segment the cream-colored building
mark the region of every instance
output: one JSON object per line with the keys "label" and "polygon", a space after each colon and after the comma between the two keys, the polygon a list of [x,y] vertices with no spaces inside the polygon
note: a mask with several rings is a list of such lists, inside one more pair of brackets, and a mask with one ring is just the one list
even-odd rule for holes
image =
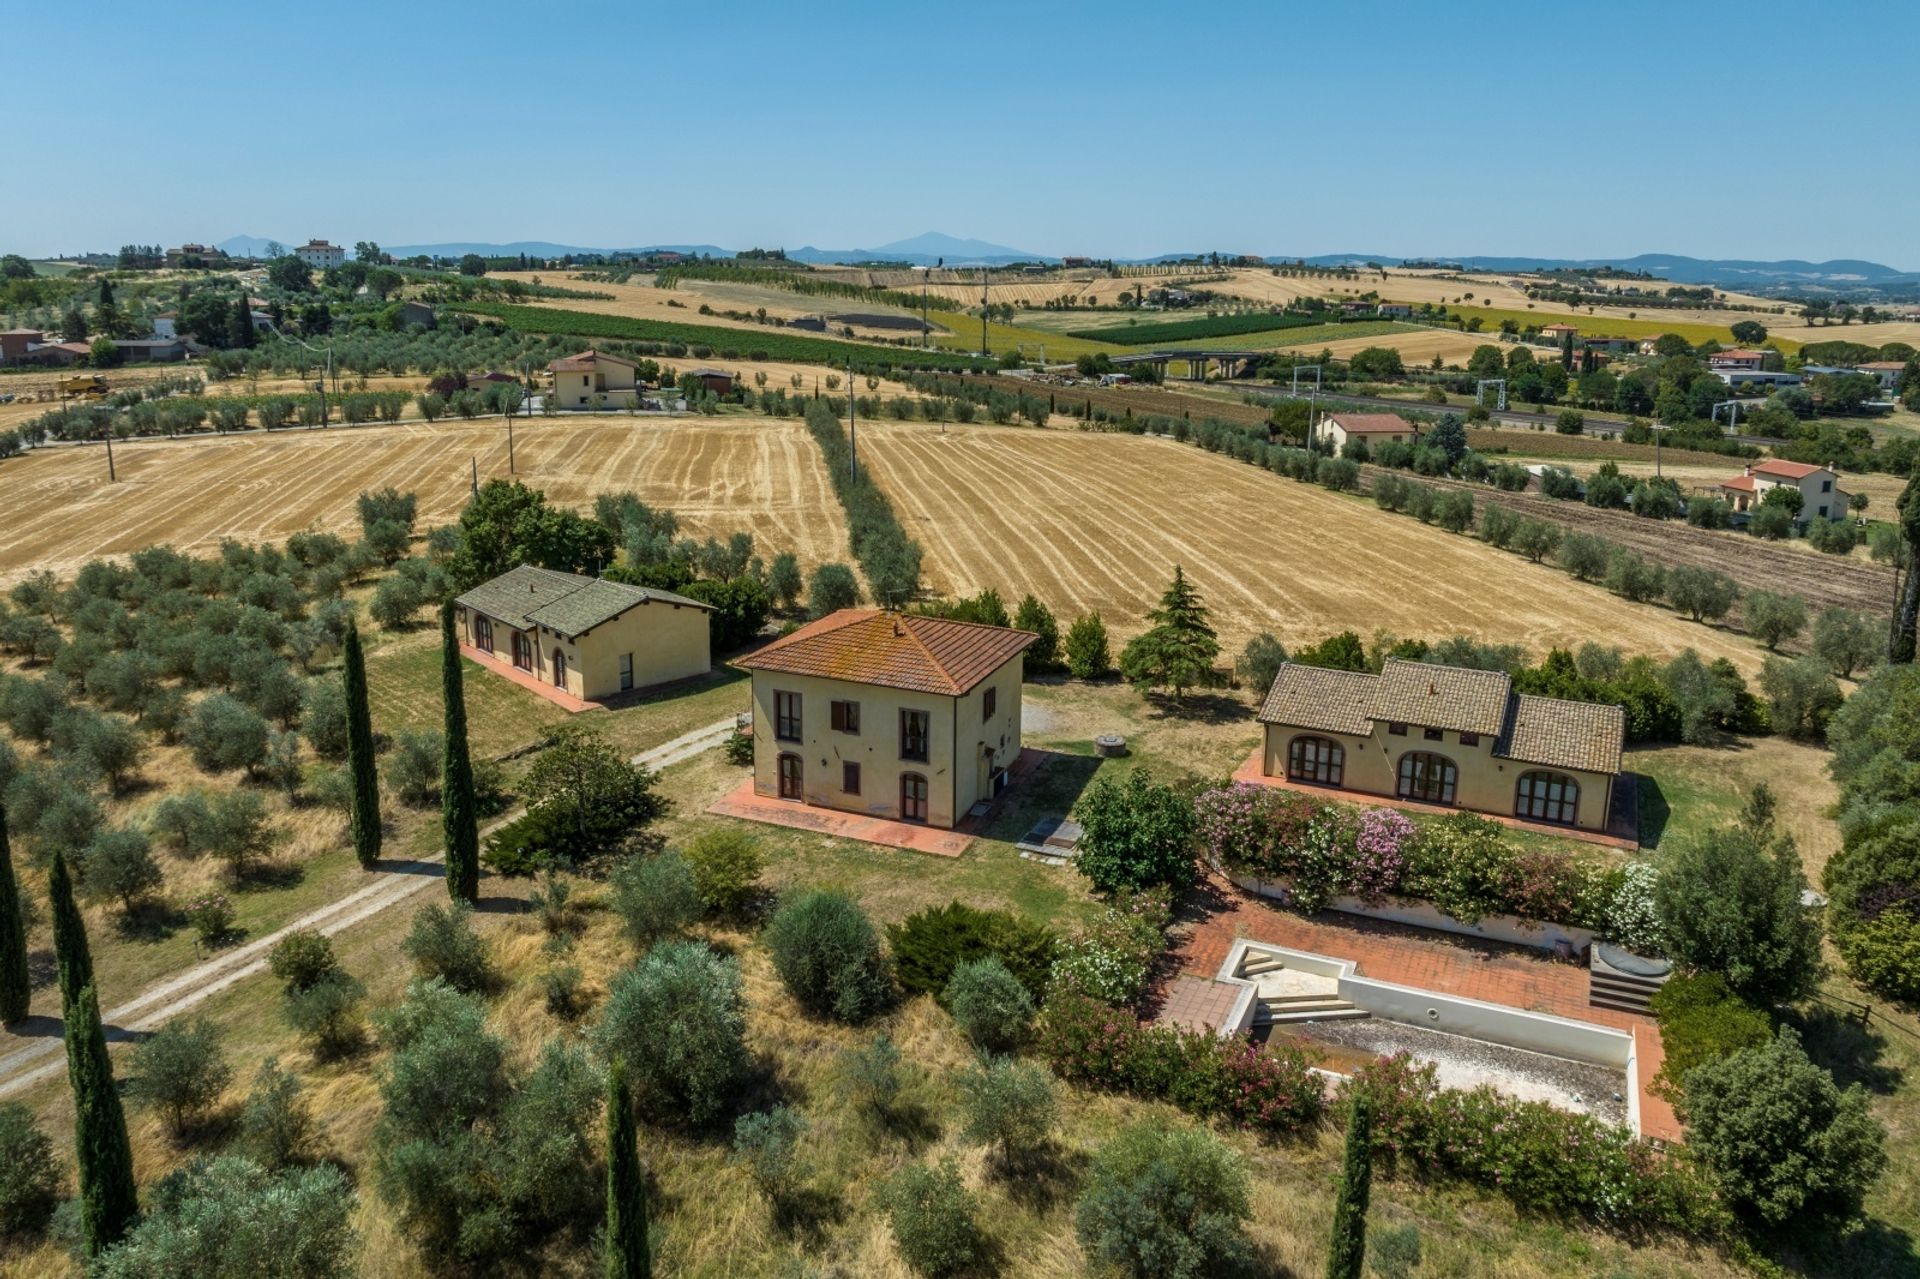
{"label": "cream-colored building", "polygon": [[1741,475],[1724,482],[1719,486],[1724,497],[1736,512],[1745,512],[1759,505],[1771,489],[1782,487],[1798,489],[1803,499],[1797,519],[1803,523],[1817,517],[1837,519],[1848,516],[1850,495],[1840,488],[1838,473],[1831,468],[1773,458],[1746,466]]}
{"label": "cream-colored building", "polygon": [[709,605],[669,592],[522,565],[456,598],[456,623],[465,644],[578,699],[591,701],[706,673],[710,668]]}
{"label": "cream-colored building", "polygon": [[1259,712],[1265,735],[1263,773],[1300,783],[1599,831],[1606,829],[1624,741],[1624,711],[1619,707],[1513,693],[1508,674],[1394,659],[1378,675],[1284,664]]}
{"label": "cream-colored building", "polygon": [[1338,454],[1350,439],[1357,438],[1366,440],[1370,448],[1389,442],[1415,442],[1419,433],[1414,424],[1396,414],[1388,413],[1329,413],[1322,418],[1315,431],[1316,440]]}
{"label": "cream-colored building", "polygon": [[752,672],[754,719],[754,791],[760,796],[947,828],[998,793],[1021,749],[1022,654],[1035,638],[1031,633],[1007,628],[866,609],[847,609],[830,614],[735,662]]}
{"label": "cream-colored building", "polygon": [[556,406],[565,409],[598,408],[626,408],[638,402],[636,362],[591,350],[555,360],[547,367],[553,378],[552,394]]}

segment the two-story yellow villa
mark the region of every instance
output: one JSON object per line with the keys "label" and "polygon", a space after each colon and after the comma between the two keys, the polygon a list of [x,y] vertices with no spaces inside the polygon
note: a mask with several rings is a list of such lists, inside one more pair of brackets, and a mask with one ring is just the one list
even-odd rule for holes
{"label": "two-story yellow villa", "polygon": [[997,795],[1021,749],[1022,654],[1036,636],[1014,629],[866,609],[844,609],[828,615],[735,662],[753,673],[755,795],[949,829],[975,806]]}
{"label": "two-story yellow villa", "polygon": [[475,656],[493,659],[579,701],[594,701],[624,692],[706,673],[710,669],[709,605],[674,593],[522,564],[456,598],[456,627]]}
{"label": "two-story yellow villa", "polygon": [[1262,772],[1291,781],[1594,831],[1606,831],[1624,740],[1624,711],[1619,707],[1514,693],[1507,674],[1391,659],[1379,674],[1324,669],[1288,663],[1282,666],[1259,714],[1265,735]]}

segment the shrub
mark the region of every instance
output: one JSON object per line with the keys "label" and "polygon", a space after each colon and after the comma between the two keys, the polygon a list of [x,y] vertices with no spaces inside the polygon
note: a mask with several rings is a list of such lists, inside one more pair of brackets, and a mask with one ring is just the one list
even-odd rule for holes
{"label": "shrub", "polygon": [[892,1234],[903,1259],[917,1273],[937,1279],[973,1271],[987,1250],[977,1221],[978,1203],[965,1186],[954,1161],[950,1158],[935,1166],[917,1165],[903,1170],[884,1188],[880,1200],[887,1213]]}
{"label": "shrub", "polygon": [[352,1054],[363,1042],[364,1020],[360,1005],[365,995],[365,987],[344,971],[335,971],[303,990],[287,992],[283,1008],[283,1017],[318,1060],[333,1060]]}
{"label": "shrub", "polygon": [[254,770],[267,755],[269,729],[266,720],[229,694],[215,693],[203,699],[188,715],[182,731],[183,740],[192,753],[196,765],[208,773],[238,769]]}
{"label": "shrub", "polygon": [[748,832],[730,826],[703,832],[685,845],[681,855],[692,872],[699,897],[709,912],[724,917],[739,917],[758,889],[758,877],[765,862],[757,838]]}
{"label": "shrub", "polygon": [[812,1014],[859,1023],[883,1008],[892,998],[893,976],[873,924],[850,897],[833,890],[809,890],[783,903],[768,925],[766,937],[775,968],[791,995]]}
{"label": "shrub", "polygon": [[1747,592],[1742,605],[1742,614],[1746,631],[1771,651],[1800,634],[1807,625],[1807,607],[1804,598],[1757,589]]}
{"label": "shrub", "polygon": [[736,1120],[732,1151],[735,1159],[746,1166],[762,1193],[778,1206],[805,1177],[805,1166],[800,1154],[800,1144],[807,1128],[806,1120],[798,1112],[778,1104],[770,1110],[743,1115]]}
{"label": "shrub", "polygon": [[1751,816],[1741,823],[1708,830],[1669,854],[1656,885],[1655,906],[1673,957],[1686,966],[1724,974],[1731,990],[1757,1003],[1790,1000],[1807,993],[1821,976],[1820,933],[1817,919],[1801,903],[1806,884],[1794,840],[1773,830],[1770,820],[1758,820]]}
{"label": "shrub", "polygon": [[1143,995],[1155,963],[1165,947],[1165,931],[1171,920],[1171,896],[1164,888],[1140,893],[1123,890],[1090,923],[1059,945],[1051,976],[1052,989],[1074,992],[1114,1005],[1131,1006]]}
{"label": "shrub", "polygon": [[1857,1083],[1843,1092],[1827,1071],[1808,1060],[1793,1029],[1782,1027],[1772,1041],[1698,1066],[1685,1075],[1683,1114],[1689,1128],[1689,1148],[1716,1173],[1735,1208],[1767,1225],[1846,1221],[1858,1216],[1866,1192],[1887,1165],[1884,1128],[1870,1112],[1867,1094]]}
{"label": "shrub", "polygon": [[1015,1169],[1048,1141],[1058,1112],[1052,1078],[1044,1067],[1001,1057],[959,1075],[965,1140],[997,1148],[1002,1168]]}
{"label": "shrub", "polygon": [[602,1020],[591,1037],[603,1057],[623,1056],[632,1075],[639,1104],[659,1122],[680,1120],[704,1126],[722,1114],[748,1068],[739,964],[701,943],[675,940],[661,943],[613,979]]}
{"label": "shrub", "polygon": [[1102,776],[1083,794],[1075,810],[1085,831],[1074,866],[1101,892],[1161,885],[1180,887],[1190,882],[1195,872],[1192,843],[1196,823],[1192,805],[1170,787],[1155,784],[1148,769],[1141,767],[1130,772],[1123,783]]}
{"label": "shrub", "polygon": [[17,1239],[43,1231],[60,1198],[62,1171],[51,1140],[36,1127],[32,1111],[21,1102],[0,1103],[0,1238]]}
{"label": "shrub", "polygon": [[1087,680],[1102,678],[1111,672],[1112,666],[1108,637],[1104,624],[1098,612],[1091,612],[1077,618],[1070,627],[1065,640],[1065,654],[1069,673],[1074,679]]}
{"label": "shrub", "polygon": [[692,870],[678,854],[667,852],[651,856],[627,858],[616,867],[611,877],[613,908],[623,921],[628,938],[643,950],[663,938],[677,935],[701,916],[702,902]]}
{"label": "shrub", "polygon": [[1817,741],[1824,738],[1829,720],[1842,703],[1843,694],[1823,663],[1813,657],[1790,660],[1769,656],[1763,662],[1760,686],[1768,700],[1770,720],[1775,730],[1791,737]]}
{"label": "shrub", "polygon": [[956,967],[966,961],[995,957],[1012,973],[1036,1004],[1045,996],[1058,940],[1048,928],[1005,910],[982,910],[957,901],[917,912],[898,925],[887,926],[888,940],[901,986],[910,993],[943,993]]}
{"label": "shrub", "polygon": [[1772,1041],[1772,1019],[1762,1010],[1735,996],[1720,973],[1705,972],[1671,977],[1652,998],[1651,1007],[1660,1024],[1664,1058],[1655,1087],[1671,1100],[1677,1100],[1686,1075],[1697,1066],[1721,1059],[1743,1049],[1763,1046]]}
{"label": "shrub", "polygon": [[219,946],[232,933],[235,914],[231,900],[223,893],[213,892],[194,899],[187,904],[185,912],[202,946]]}
{"label": "shrub", "polygon": [[388,760],[385,779],[387,790],[409,807],[424,808],[436,806],[440,801],[444,740],[439,731],[401,732],[393,738],[393,748]]}
{"label": "shrub", "polygon": [[176,1140],[190,1132],[208,1113],[231,1081],[232,1072],[221,1051],[215,1026],[202,1018],[189,1023],[171,1022],[138,1045],[133,1060],[134,1076],[127,1089],[133,1096],[160,1112]]}
{"label": "shrub", "polygon": [[274,947],[269,956],[269,971],[283,983],[288,994],[297,993],[311,988],[338,971],[330,940],[318,932],[303,929],[293,931]]}
{"label": "shrub", "polygon": [[249,1159],[228,1154],[210,1161],[198,1161],[169,1175],[153,1188],[146,1214],[121,1243],[103,1254],[88,1272],[104,1279],[141,1279],[155,1275],[192,1275],[200,1279],[247,1279],[267,1266],[290,1279],[331,1279],[351,1273],[357,1238],[351,1222],[356,1198],[345,1174],[331,1164],[271,1173]]}
{"label": "shrub", "polygon": [[1592,1116],[1563,1112],[1544,1102],[1511,1100],[1484,1086],[1468,1092],[1438,1087],[1433,1063],[1416,1063],[1404,1053],[1359,1066],[1342,1086],[1340,1103],[1348,1106],[1363,1093],[1371,1105],[1376,1162],[1429,1178],[1454,1177],[1503,1193],[1522,1212],[1578,1217],[1627,1230],[1662,1228],[1695,1235],[1715,1234],[1725,1222],[1712,1182],[1687,1161],[1664,1157],[1650,1144]]}
{"label": "shrub", "polygon": [[902,1087],[900,1072],[901,1054],[888,1035],[883,1032],[862,1047],[847,1050],[841,1055],[844,1065],[843,1088],[856,1107],[866,1115],[885,1121],[891,1118]]}
{"label": "shrub", "polygon": [[1025,1038],[1035,1010],[1033,997],[997,957],[989,956],[983,959],[963,962],[956,966],[944,992],[944,1002],[975,1047],[986,1052],[1010,1052]]}
{"label": "shrub", "polygon": [[1096,1151],[1076,1213],[1076,1231],[1089,1260],[1141,1279],[1199,1279],[1243,1265],[1251,1256],[1243,1225],[1250,1216],[1248,1176],[1238,1157],[1208,1131],[1146,1123],[1125,1130]]}
{"label": "shrub", "polygon": [[1559,566],[1580,581],[1593,581],[1606,573],[1611,556],[1612,546],[1605,539],[1593,534],[1569,533],[1560,540],[1556,557]]}
{"label": "shrub", "polygon": [[1472,923],[1487,915],[1502,913],[1511,905],[1509,890],[1514,856],[1497,822],[1471,814],[1456,813],[1420,827],[1409,846],[1406,886],[1411,894],[1431,901],[1446,914],[1464,923]]}
{"label": "shrub", "polygon": [[456,900],[445,905],[430,903],[418,911],[401,946],[402,952],[412,961],[419,976],[427,979],[442,978],[454,989],[467,993],[482,992],[492,985],[494,976],[485,941],[474,931],[471,922],[471,906]]}
{"label": "shrub", "polygon": [[270,1172],[305,1161],[309,1156],[312,1137],[312,1119],[296,1076],[280,1067],[277,1058],[269,1057],[262,1063],[240,1114],[239,1141],[242,1151]]}

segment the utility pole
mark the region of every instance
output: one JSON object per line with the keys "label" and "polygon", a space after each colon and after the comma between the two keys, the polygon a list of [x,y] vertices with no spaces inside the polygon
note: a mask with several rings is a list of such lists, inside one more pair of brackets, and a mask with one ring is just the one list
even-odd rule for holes
{"label": "utility pole", "polygon": [[927,348],[929,344],[928,313],[928,283],[930,279],[930,268],[923,268],[922,326],[923,350]]}
{"label": "utility pole", "polygon": [[513,427],[512,419],[508,416],[507,423],[509,442],[509,468],[510,474],[517,474],[515,462]]}
{"label": "utility pole", "polygon": [[982,265],[981,272],[982,296],[982,315],[981,319],[982,333],[981,351],[983,355],[990,355],[990,349],[988,337],[988,269]]}
{"label": "utility pole", "polygon": [[109,476],[110,482],[117,482],[117,475],[114,462],[112,446],[113,434],[113,428],[110,423],[103,431],[106,447],[106,451],[109,468]]}
{"label": "utility pole", "polygon": [[470,455],[470,494],[477,498],[477,456]]}

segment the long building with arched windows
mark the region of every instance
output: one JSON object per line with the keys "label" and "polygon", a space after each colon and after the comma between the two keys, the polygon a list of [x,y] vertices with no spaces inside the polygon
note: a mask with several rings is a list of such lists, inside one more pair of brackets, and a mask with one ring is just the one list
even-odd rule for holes
{"label": "long building with arched windows", "polygon": [[1259,714],[1265,733],[1263,773],[1292,782],[1595,831],[1606,831],[1624,740],[1624,712],[1620,707],[1514,693],[1508,674],[1393,659],[1377,674],[1283,664]]}

